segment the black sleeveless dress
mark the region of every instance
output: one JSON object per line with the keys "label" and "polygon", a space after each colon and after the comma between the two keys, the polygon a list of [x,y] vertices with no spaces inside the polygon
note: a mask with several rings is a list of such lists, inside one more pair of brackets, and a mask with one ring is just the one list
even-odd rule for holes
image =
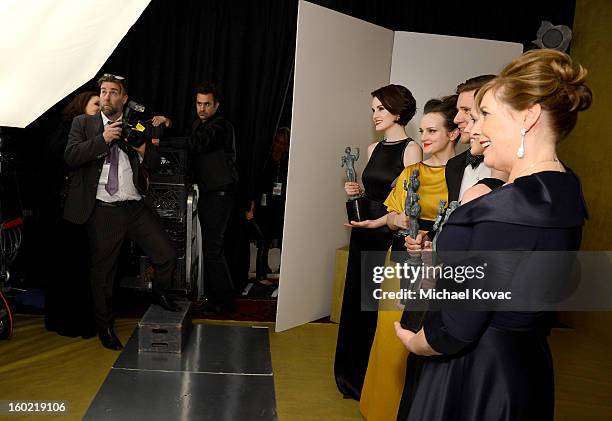
{"label": "black sleeveless dress", "polygon": [[[336,382],[339,390],[345,397],[359,400],[367,368],[370,350],[376,329],[377,307],[370,290],[373,285],[361,281],[361,269],[370,272],[373,266],[384,265],[384,254],[390,246],[393,234],[386,226],[378,229],[367,229],[353,228],[351,234],[348,260],[340,322],[338,334],[334,368]],[[365,191],[366,212],[369,219],[376,219],[388,213],[383,203],[392,189],[392,184],[404,168],[403,157],[405,148],[412,139],[406,139],[395,142],[378,142],[363,172],[362,180]],[[364,307],[369,311],[362,311],[362,297],[364,297]],[[367,251],[375,252],[367,255]]]}

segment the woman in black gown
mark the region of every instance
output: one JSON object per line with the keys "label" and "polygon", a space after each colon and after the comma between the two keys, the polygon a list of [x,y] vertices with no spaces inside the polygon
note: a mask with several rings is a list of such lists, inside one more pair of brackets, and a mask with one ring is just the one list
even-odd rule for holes
{"label": "woman in black gown", "polygon": [[[362,312],[362,296],[367,296],[367,291],[362,290],[365,284],[361,282],[361,269],[384,264],[384,258],[380,252],[386,252],[391,244],[392,232],[385,227],[376,229],[360,228],[353,227],[351,235],[349,254],[335,359],[334,370],[336,382],[339,390],[345,397],[359,400],[368,363],[369,354],[376,327],[377,313],[375,307]],[[344,187],[348,196],[363,194],[368,219],[374,220],[387,214],[386,208],[383,203],[392,188],[392,184],[405,167],[422,160],[422,148],[406,135],[405,126],[412,118],[416,111],[416,102],[411,92],[405,87],[398,85],[389,85],[372,92],[372,117],[376,131],[383,132],[385,137],[383,141],[374,143],[368,147],[368,161],[362,176],[364,190],[356,183],[347,182]],[[361,253],[367,251],[379,252],[368,255]]]}
{"label": "woman in black gown", "polygon": [[[585,84],[586,70],[573,62],[568,55],[552,50],[535,50],[524,54],[506,66],[499,76],[481,89],[476,102],[481,111],[483,142],[486,165],[510,173],[507,184],[458,208],[448,219],[437,242],[437,250],[442,260],[453,250],[529,251],[529,258],[538,257],[533,251],[558,251],[577,250],[580,246],[582,226],[587,216],[578,178],[557,159],[556,146],[574,127],[578,111],[586,110],[591,104],[591,91]],[[468,311],[445,307],[438,311],[428,313],[421,330],[415,334],[396,325],[397,336],[411,352],[408,362],[408,379],[418,379],[406,385],[397,420],[470,420],[553,420],[554,388],[552,360],[546,338],[553,322],[552,313],[540,311]],[[532,282],[529,289],[537,289],[540,285]],[[515,276],[512,281],[520,281],[526,278]],[[546,266],[545,271],[553,271],[552,266]]]}

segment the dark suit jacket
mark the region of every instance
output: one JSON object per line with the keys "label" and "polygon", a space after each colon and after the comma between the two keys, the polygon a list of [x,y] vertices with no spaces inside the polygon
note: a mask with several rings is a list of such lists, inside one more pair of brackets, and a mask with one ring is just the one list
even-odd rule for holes
{"label": "dark suit jacket", "polygon": [[[93,116],[83,115],[74,118],[68,137],[67,146],[64,155],[64,159],[69,166],[74,168],[74,172],[70,182],[64,213],[64,218],[74,223],[83,224],[88,220],[94,209],[99,179],[106,155],[110,153],[110,148],[105,142],[102,135],[104,129],[101,114],[99,113]],[[161,163],[161,158],[155,147],[147,137],[147,144],[142,164],[148,169],[155,170]],[[139,185],[139,160],[137,152],[129,147],[123,150],[128,152],[133,173],[133,181],[139,192],[144,193]]]}
{"label": "dark suit jacket", "polygon": [[448,191],[448,203],[459,200],[458,198],[465,168],[466,156],[469,150],[469,149],[462,153],[448,160],[445,169],[445,175]]}

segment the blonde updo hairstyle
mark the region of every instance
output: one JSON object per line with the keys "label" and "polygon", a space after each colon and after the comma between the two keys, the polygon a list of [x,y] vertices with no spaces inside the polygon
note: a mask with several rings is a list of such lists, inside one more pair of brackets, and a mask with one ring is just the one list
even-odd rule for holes
{"label": "blonde updo hairstyle", "polygon": [[529,51],[521,55],[506,66],[497,77],[486,84],[479,90],[475,100],[476,106],[480,107],[482,99],[486,92],[492,90],[497,99],[518,111],[522,111],[535,104],[540,104],[541,108],[547,112],[552,130],[557,134],[557,141],[564,139],[575,126],[578,112],[588,109],[592,101],[592,93],[590,89],[585,83],[587,71],[582,65],[573,62],[571,57],[565,53],[550,49],[540,49]]}

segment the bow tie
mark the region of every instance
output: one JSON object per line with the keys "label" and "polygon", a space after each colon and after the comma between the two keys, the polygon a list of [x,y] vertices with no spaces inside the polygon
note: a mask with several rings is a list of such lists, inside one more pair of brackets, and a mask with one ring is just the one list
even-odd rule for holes
{"label": "bow tie", "polygon": [[465,166],[466,167],[469,165],[474,169],[479,166],[482,161],[483,163],[484,156],[482,155],[472,155],[469,151],[466,155],[466,159]]}

